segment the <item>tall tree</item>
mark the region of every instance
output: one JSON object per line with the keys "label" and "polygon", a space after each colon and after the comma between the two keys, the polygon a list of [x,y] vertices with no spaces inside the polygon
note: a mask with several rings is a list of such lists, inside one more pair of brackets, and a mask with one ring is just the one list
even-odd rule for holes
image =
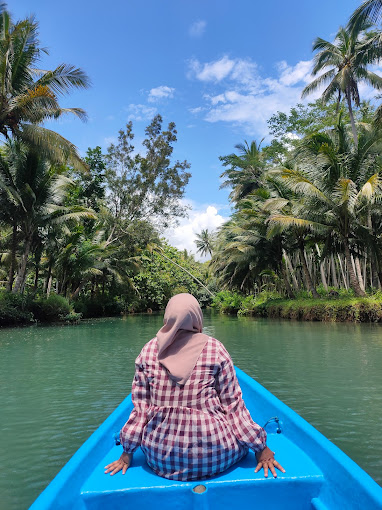
{"label": "tall tree", "polygon": [[257,144],[255,140],[250,143],[246,142],[238,144],[234,147],[239,151],[239,155],[234,153],[226,156],[222,156],[219,158],[223,166],[228,168],[221,174],[221,178],[225,179],[220,188],[230,187],[232,190],[229,197],[232,203],[236,204],[257,188],[260,187],[260,179],[264,169],[265,165],[260,149],[261,143]]}
{"label": "tall tree", "polygon": [[118,144],[111,144],[108,149],[106,178],[109,190],[108,203],[113,213],[116,224],[123,219],[131,222],[138,220],[147,220],[156,221],[159,227],[166,226],[178,217],[185,215],[185,208],[181,202],[185,188],[191,175],[187,170],[191,167],[188,162],[172,161],[173,145],[177,139],[177,131],[173,122],[169,123],[167,130],[162,130],[162,119],[161,115],[156,115],[151,123],[145,130],[146,137],[142,144],[145,150],[144,154],[134,153],[132,123],[128,123],[125,130],[119,130]]}
{"label": "tall tree", "polygon": [[320,133],[304,139],[296,153],[297,167],[280,169],[280,174],[288,187],[303,199],[303,207],[291,214],[276,214],[270,217],[270,223],[277,224],[285,229],[296,228],[310,229],[329,237],[335,236],[345,256],[351,284],[356,295],[361,296],[365,295],[353,266],[352,253],[357,254],[357,248],[360,232],[367,233],[366,216],[370,205],[382,199],[382,194],[380,173],[381,167],[380,155],[382,146],[382,134],[380,130],[360,130],[359,146],[352,145],[344,127],[340,121],[336,129],[326,134]]}
{"label": "tall tree", "polygon": [[212,255],[213,248],[214,244],[214,233],[210,231],[207,229],[202,229],[202,230],[200,234],[196,234],[197,239],[195,241],[196,247],[197,245],[197,252],[201,254],[203,256],[208,254]]}
{"label": "tall tree", "polygon": [[66,168],[51,165],[46,159],[40,156],[37,152],[19,141],[8,141],[0,153],[0,201],[7,206],[10,216],[10,224],[16,226],[22,246],[13,292],[20,292],[23,288],[25,283],[28,260],[33,245],[40,230],[45,228],[51,223],[62,223],[70,219],[85,217],[94,217],[94,212],[78,206],[68,208],[63,205],[65,193],[70,181],[65,175]]}
{"label": "tall tree", "polygon": [[382,50],[375,48],[374,34],[366,31],[370,26],[369,22],[345,28],[340,27],[333,43],[318,37],[313,44],[313,51],[317,51],[314,58],[313,75],[321,74],[302,90],[302,98],[325,85],[326,87],[322,94],[322,99],[324,103],[336,96],[340,103],[341,97],[345,97],[349,112],[354,142],[356,146],[358,142],[353,110],[353,103],[358,107],[360,106],[359,83],[363,80],[377,90],[382,90],[382,78],[368,69],[369,65],[378,63],[382,55]]}
{"label": "tall tree", "polygon": [[86,74],[80,69],[67,64],[61,64],[52,70],[42,70],[38,67],[38,63],[43,53],[47,53],[46,49],[41,47],[38,37],[38,22],[32,17],[14,23],[10,14],[5,4],[0,4],[0,133],[7,139],[14,136],[39,148],[40,152],[51,160],[62,163],[67,160],[71,164],[83,168],[83,164],[74,145],[57,133],[39,125],[50,119],[56,119],[68,114],[72,114],[84,120],[87,114],[81,108],[62,108],[59,103],[59,97],[66,95],[73,89],[79,89],[88,88],[90,81]]}
{"label": "tall tree", "polygon": [[354,12],[351,16],[349,22],[349,26],[352,30],[354,27],[357,29],[362,26],[368,21],[378,25],[382,20],[382,0],[367,0],[360,5]]}

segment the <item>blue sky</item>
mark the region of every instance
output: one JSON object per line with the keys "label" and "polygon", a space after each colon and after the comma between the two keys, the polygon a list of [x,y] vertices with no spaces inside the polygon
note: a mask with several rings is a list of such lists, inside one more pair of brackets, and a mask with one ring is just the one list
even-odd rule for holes
{"label": "blue sky", "polygon": [[112,0],[108,2],[96,0],[67,0],[63,3],[56,0],[18,0],[7,5],[16,19],[33,13],[40,24],[40,41],[51,53],[42,62],[43,68],[52,68],[63,62],[83,68],[92,80],[92,89],[73,93],[62,102],[66,106],[82,107],[88,112],[89,120],[86,124],[70,117],[51,126],[76,144],[83,155],[88,147],[100,146],[105,150],[128,120],[133,120],[137,150],[144,135],[144,129],[155,113],[161,113],[165,123],[175,121],[179,133],[174,157],[181,160],[186,159],[191,163],[192,177],[185,196],[193,208],[188,218],[168,234],[171,242],[180,248],[194,249],[193,238],[203,228],[215,228],[229,215],[228,190],[219,190],[222,168],[218,157],[233,152],[235,144],[268,136],[266,120],[278,110],[286,111],[299,101],[301,90],[310,79],[312,41],[317,36],[332,40],[339,26],[346,24],[349,16],[361,2],[357,0],[322,0],[318,3],[307,0],[275,0],[266,2],[256,0]]}

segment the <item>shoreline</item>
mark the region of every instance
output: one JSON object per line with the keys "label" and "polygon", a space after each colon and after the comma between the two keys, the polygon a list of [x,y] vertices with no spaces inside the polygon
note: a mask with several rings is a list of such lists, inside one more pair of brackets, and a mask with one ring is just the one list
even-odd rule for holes
{"label": "shoreline", "polygon": [[327,298],[274,299],[268,300],[250,309],[241,309],[236,313],[241,316],[248,316],[270,318],[277,318],[301,321],[334,322],[373,323],[378,323],[382,322],[382,299],[377,299],[373,297],[356,298],[352,297],[327,299]]}

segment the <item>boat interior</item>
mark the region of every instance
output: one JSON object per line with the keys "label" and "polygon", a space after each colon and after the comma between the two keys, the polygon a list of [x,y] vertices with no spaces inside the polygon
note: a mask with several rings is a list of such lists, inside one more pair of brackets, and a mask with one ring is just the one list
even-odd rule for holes
{"label": "boat interior", "polygon": [[116,510],[135,507],[143,510],[153,507],[153,503],[167,508],[187,510],[196,509],[232,509],[236,504],[243,508],[269,509],[280,508],[287,510],[323,510],[327,508],[320,502],[319,495],[324,479],[323,474],[305,453],[281,433],[276,433],[276,427],[273,423],[273,432],[268,433],[268,445],[276,453],[276,457],[287,473],[278,472],[278,476],[275,480],[270,472],[266,479],[263,470],[255,474],[256,458],[252,451],[237,464],[223,473],[207,480],[183,482],[165,479],[156,475],[147,465],[143,453],[139,450],[134,454],[133,463],[124,476],[121,472],[114,475],[104,474],[104,466],[118,458],[122,451],[121,445],[113,447],[95,468],[81,488],[81,496],[87,510],[98,510],[112,508]]}

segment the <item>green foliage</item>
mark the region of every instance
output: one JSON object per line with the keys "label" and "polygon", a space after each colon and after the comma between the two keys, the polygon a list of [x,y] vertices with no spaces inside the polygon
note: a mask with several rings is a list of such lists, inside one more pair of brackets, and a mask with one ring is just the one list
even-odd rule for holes
{"label": "green foliage", "polygon": [[61,317],[62,321],[71,324],[79,323],[82,317],[82,313],[76,313],[75,311],[71,311],[66,315]]}
{"label": "green foliage", "polygon": [[7,326],[23,324],[30,324],[33,320],[33,314],[30,310],[30,299],[24,295],[10,293],[0,289],[0,326]]}
{"label": "green foliage", "polygon": [[116,221],[123,220],[135,220],[153,218],[161,219],[163,227],[172,222],[174,218],[184,215],[185,209],[179,200],[183,197],[185,188],[191,176],[187,171],[190,166],[188,162],[172,161],[173,145],[177,140],[177,132],[174,122],[169,123],[167,130],[162,130],[162,119],[161,115],[156,115],[145,131],[146,137],[142,144],[146,151],[145,155],[139,154],[133,155],[134,149],[132,142],[134,138],[132,121],[128,123],[125,130],[119,130],[118,144],[112,144],[108,147],[106,180],[109,189],[108,203]]}
{"label": "green foliage", "polygon": [[47,157],[52,161],[62,164],[68,161],[74,165],[83,168],[83,164],[74,145],[64,138],[56,133],[38,125],[50,119],[56,119],[68,114],[75,115],[84,121],[86,114],[81,108],[62,108],[59,103],[59,98],[67,94],[73,89],[81,89],[86,88],[90,85],[90,81],[86,74],[80,69],[68,64],[61,64],[53,70],[42,70],[40,64],[41,55],[48,51],[41,46],[38,36],[38,23],[33,16],[14,22],[5,4],[0,3],[0,29],[2,42],[0,47],[0,132],[7,138],[16,137],[39,149],[40,155]]}
{"label": "green foliage", "polygon": [[315,321],[364,322],[382,322],[382,300],[373,296],[365,298],[348,297],[335,299],[318,299],[281,300],[274,302],[268,303],[265,309],[265,316],[274,318],[276,317],[288,319]]}
{"label": "green foliage", "polygon": [[237,314],[241,307],[245,298],[243,295],[234,292],[226,291],[222,291],[216,294],[216,295],[213,299],[211,306],[216,309],[225,314]]}
{"label": "green foliage", "polygon": [[48,298],[43,297],[39,298],[31,303],[31,310],[33,314],[35,319],[41,322],[52,322],[56,321],[65,320],[65,319],[71,311],[71,307],[68,300],[64,297],[56,294],[51,294]]}
{"label": "green foliage", "polygon": [[102,153],[101,148],[98,146],[93,149],[88,148],[84,159],[89,169],[85,172],[72,169],[70,175],[73,181],[73,185],[70,190],[67,197],[67,203],[73,205],[79,203],[98,212],[100,209],[100,203],[105,197],[105,174],[106,166],[105,157]]}
{"label": "green foliage", "polygon": [[214,299],[212,307],[223,313],[237,314],[239,316],[252,316],[314,321],[332,321],[373,322],[382,322],[382,292],[380,291],[366,298],[356,298],[351,290],[332,295],[319,289],[323,297],[317,299],[301,294],[295,299],[285,299],[279,293],[272,291],[264,291],[256,296],[245,296],[227,291],[219,292]]}
{"label": "green foliage", "polygon": [[135,290],[130,293],[131,306],[134,311],[145,311],[148,309],[156,310],[164,308],[170,298],[174,295],[180,292],[187,292],[193,294],[197,299],[202,298],[202,302],[206,303],[206,295],[203,289],[187,271],[203,282],[205,279],[203,264],[197,262],[175,248],[163,242],[163,256],[160,251],[146,252],[145,256],[142,261],[142,265],[139,272],[132,279]]}
{"label": "green foliage", "polygon": [[100,317],[108,317],[121,315],[122,313],[126,311],[126,304],[123,299],[117,296],[102,295],[92,296],[83,294],[78,300],[74,301],[73,305],[76,312],[85,318]]}

